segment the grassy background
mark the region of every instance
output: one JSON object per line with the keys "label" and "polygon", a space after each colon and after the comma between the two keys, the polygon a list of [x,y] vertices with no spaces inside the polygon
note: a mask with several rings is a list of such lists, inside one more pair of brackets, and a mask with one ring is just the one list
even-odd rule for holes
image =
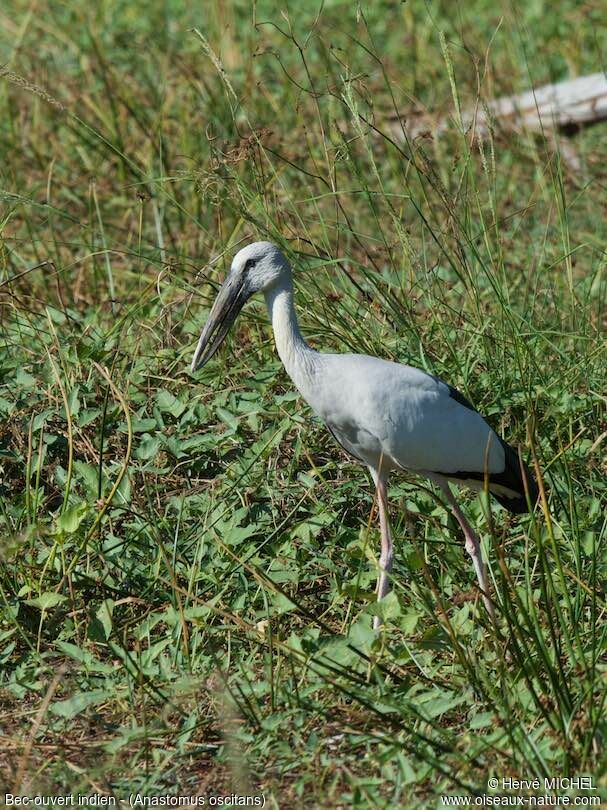
{"label": "grassy background", "polygon": [[[452,112],[493,96],[605,68],[607,16],[603,2],[452,2],[277,4],[151,2],[144,7],[117,0],[86,4],[12,0],[0,10],[0,318],[0,784],[16,792],[180,793],[264,792],[271,806],[435,807],[440,793],[484,791],[487,777],[591,775],[605,789],[605,608],[607,472],[605,126],[589,129],[569,141],[583,167],[572,172],[553,139],[499,131],[479,148]],[[317,348],[368,352],[418,365],[457,385],[505,436],[521,445],[542,471],[545,496],[534,517],[517,520],[470,497],[465,508],[486,542],[501,624],[497,634],[474,599],[474,578],[459,531],[429,491],[402,477],[391,484],[396,586],[383,607],[387,628],[379,641],[370,632],[379,540],[368,475],[346,460],[295,393],[277,358],[262,301],[248,306],[231,339],[202,375],[190,376],[187,366],[214,291],[238,246],[258,237],[278,241],[294,263],[302,329]],[[414,109],[453,116],[449,133],[405,142],[389,116]]]}

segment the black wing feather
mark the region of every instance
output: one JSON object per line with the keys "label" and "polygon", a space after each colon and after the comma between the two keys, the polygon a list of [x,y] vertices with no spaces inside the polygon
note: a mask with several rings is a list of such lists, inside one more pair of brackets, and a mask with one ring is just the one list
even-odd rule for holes
{"label": "black wing feather", "polygon": [[474,412],[478,412],[465,396],[456,388],[446,383],[443,383],[448,386],[449,392],[449,396],[457,402],[466,408]]}
{"label": "black wing feather", "polygon": [[[539,494],[537,484],[528,466],[523,461],[519,461],[518,453],[514,448],[497,436],[504,450],[505,464],[504,470],[497,474],[493,473],[488,476],[490,492],[503,507],[515,514],[521,514],[528,511],[527,499],[525,493],[525,480],[529,494],[529,498],[532,508],[536,502]],[[452,473],[435,472],[450,479],[473,480],[483,483],[485,479],[485,472],[478,472],[459,471]],[[455,388],[436,378],[440,382],[448,386],[449,396],[465,408],[478,413],[466,397]],[[329,431],[336,442],[345,450],[347,454],[364,463],[351,449],[345,447],[332,429],[327,425]],[[517,494],[512,497],[496,492],[490,488],[492,484],[504,487]]]}
{"label": "black wing feather", "polygon": [[[500,504],[514,514],[521,514],[528,511],[527,499],[525,495],[525,480],[527,484],[531,506],[533,507],[539,495],[537,484],[529,468],[524,462],[519,460],[518,452],[498,436],[504,450],[505,466],[501,474],[489,474],[489,488],[492,494]],[[459,471],[455,473],[443,474],[450,478],[465,480],[475,480],[483,483],[486,475],[482,472],[475,472]],[[452,386],[448,385],[450,397],[467,409],[478,412],[463,394]],[[491,484],[503,486],[516,493],[516,496],[512,497],[491,490]]]}
{"label": "black wing feather", "polygon": [[[502,506],[515,514],[521,514],[528,511],[527,499],[525,493],[525,480],[529,494],[529,498],[532,508],[537,500],[539,493],[537,484],[530,469],[523,461],[519,461],[519,456],[515,449],[498,437],[504,450],[505,462],[505,469],[500,473],[492,473],[488,474],[489,491]],[[480,483],[484,482],[485,476],[484,472],[478,472],[459,471],[454,473],[439,473],[449,478],[465,480],[474,480]],[[492,485],[502,486],[518,494],[512,497],[502,493],[498,493],[492,489]]]}

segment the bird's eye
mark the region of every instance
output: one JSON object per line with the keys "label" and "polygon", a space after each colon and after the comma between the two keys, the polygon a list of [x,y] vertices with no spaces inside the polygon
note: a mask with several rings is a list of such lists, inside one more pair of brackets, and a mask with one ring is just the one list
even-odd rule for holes
{"label": "bird's eye", "polygon": [[243,273],[247,273],[253,267],[255,263],[255,259],[248,259],[245,263],[243,269]]}

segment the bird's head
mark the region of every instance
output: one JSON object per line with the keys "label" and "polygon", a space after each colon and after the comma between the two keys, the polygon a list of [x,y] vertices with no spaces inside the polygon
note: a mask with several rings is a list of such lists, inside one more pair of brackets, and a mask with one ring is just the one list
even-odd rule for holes
{"label": "bird's head", "polygon": [[204,366],[213,356],[219,348],[240,311],[248,299],[256,292],[267,292],[277,285],[288,280],[290,273],[288,262],[278,247],[271,242],[255,242],[240,250],[233,259],[230,270],[216,298],[202,332],[191,365],[192,372]]}

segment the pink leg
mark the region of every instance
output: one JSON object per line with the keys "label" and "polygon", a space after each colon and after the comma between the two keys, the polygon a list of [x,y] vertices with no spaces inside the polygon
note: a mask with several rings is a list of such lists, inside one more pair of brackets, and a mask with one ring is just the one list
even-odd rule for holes
{"label": "pink leg", "polygon": [[495,614],[493,604],[489,596],[489,589],[485,566],[482,557],[480,542],[478,537],[470,525],[460,508],[450,488],[448,483],[444,478],[437,476],[433,479],[439,485],[463,531],[465,538],[465,547],[472,560],[485,606],[492,620],[495,621]]}
{"label": "pink leg", "polygon": [[[386,480],[378,476],[376,483],[376,488],[380,522],[381,540],[381,551],[379,563],[380,570],[377,582],[376,591],[378,601],[385,597],[390,588],[389,581],[389,575],[391,570],[393,559],[393,546],[389,524]],[[382,623],[379,616],[375,616],[373,626],[376,631],[380,628]]]}

